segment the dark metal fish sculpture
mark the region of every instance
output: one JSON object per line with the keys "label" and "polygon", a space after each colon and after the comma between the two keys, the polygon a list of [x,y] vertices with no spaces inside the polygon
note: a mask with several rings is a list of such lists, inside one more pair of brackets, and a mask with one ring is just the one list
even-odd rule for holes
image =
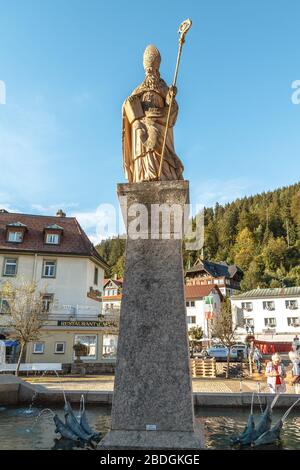
{"label": "dark metal fish sculpture", "polygon": [[280,439],[280,434],[283,424],[282,420],[279,420],[272,428],[262,434],[251,444],[253,447],[257,447],[262,445],[273,444],[277,444]]}
{"label": "dark metal fish sculpture", "polygon": [[248,420],[243,432],[239,435],[232,438],[231,439],[231,443],[232,445],[236,445],[240,443],[241,441],[242,440],[247,439],[248,436],[252,436],[255,430],[255,425],[253,413],[254,393],[253,393],[252,397],[250,414],[249,415]]}
{"label": "dark metal fish sculpture", "polygon": [[61,421],[59,417],[55,414],[53,417],[54,422],[56,426],[55,432],[61,434],[61,436],[65,438],[76,442],[79,444],[80,442],[80,438],[68,427]]}
{"label": "dark metal fish sculpture", "polygon": [[277,422],[273,427],[262,434],[255,440],[252,444],[253,447],[257,447],[262,445],[277,444],[279,443],[280,439],[280,435],[283,425],[284,422],[294,406],[300,401],[300,398],[296,400],[296,401],[285,413]]}
{"label": "dark metal fish sculpture", "polygon": [[101,437],[101,433],[96,432],[92,430],[88,423],[85,410],[84,409],[81,413],[80,420],[80,425],[83,430],[89,435],[91,435],[91,440],[100,441],[102,436]]}
{"label": "dark metal fish sculpture", "polygon": [[93,436],[85,431],[80,424],[77,419],[75,415],[69,402],[67,400],[64,407],[65,416],[65,420],[66,426],[72,430],[79,438],[86,442],[90,442],[91,441]]}
{"label": "dark metal fish sculpture", "polygon": [[259,436],[267,431],[271,428],[271,424],[272,420],[271,421],[272,410],[279,397],[277,394],[271,404],[267,404],[267,405],[260,419],[255,427],[252,432],[250,432],[245,436],[239,440],[239,443],[244,446],[249,445],[256,440]]}

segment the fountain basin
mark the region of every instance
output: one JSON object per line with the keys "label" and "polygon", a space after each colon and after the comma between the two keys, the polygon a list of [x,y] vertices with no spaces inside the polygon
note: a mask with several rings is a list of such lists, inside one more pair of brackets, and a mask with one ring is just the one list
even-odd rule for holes
{"label": "fountain basin", "polygon": [[[38,415],[43,407],[34,407],[31,415],[26,414],[27,407],[16,407],[8,406],[4,408],[1,404],[0,413],[0,450],[9,449],[20,450],[24,449],[33,450],[64,449],[73,448],[74,443],[66,442],[59,439],[59,435],[54,434],[54,425],[52,415],[48,413],[43,413],[32,430],[31,429]],[[233,412],[228,408],[203,408],[195,407],[196,421],[204,431],[205,443],[205,449],[230,449],[229,437],[233,434],[238,434],[243,429],[249,413],[249,409],[238,409]],[[286,421],[282,434],[282,449],[292,450],[300,448],[300,410],[294,410]],[[86,410],[89,423],[98,432],[107,433],[110,428],[111,407],[106,405],[89,405]],[[62,407],[49,407],[63,419],[63,411]],[[273,421],[282,416],[282,411],[274,410]],[[259,414],[259,407],[255,407],[255,412]],[[74,404],[73,409],[78,410]]]}

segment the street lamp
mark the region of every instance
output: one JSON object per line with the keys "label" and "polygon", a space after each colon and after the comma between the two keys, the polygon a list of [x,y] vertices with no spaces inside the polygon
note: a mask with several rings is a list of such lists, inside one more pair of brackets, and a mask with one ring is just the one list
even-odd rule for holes
{"label": "street lamp", "polygon": [[[250,340],[250,338],[249,338],[247,342],[249,344],[248,354],[249,368],[249,372],[251,377],[252,375],[252,356],[251,358],[252,348],[254,343],[252,341],[253,341],[253,337],[251,342],[249,340]],[[247,336],[248,338],[249,333],[253,336],[254,336],[254,325],[252,325],[246,324],[245,328],[246,330]],[[249,343],[248,342],[249,341]]]}

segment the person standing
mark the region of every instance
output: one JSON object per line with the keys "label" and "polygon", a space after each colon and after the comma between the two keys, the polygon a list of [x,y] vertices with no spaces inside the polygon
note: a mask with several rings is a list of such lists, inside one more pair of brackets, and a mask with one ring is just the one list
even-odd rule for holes
{"label": "person standing", "polygon": [[286,389],[284,379],[286,376],[284,365],[282,364],[280,355],[276,352],[272,357],[272,361],[268,362],[266,369],[267,382],[271,393],[284,393]]}
{"label": "person standing", "polygon": [[298,336],[299,335],[296,335],[293,340],[292,345],[293,352],[294,351],[298,351],[299,353],[300,349],[300,340]]}
{"label": "person standing", "polygon": [[262,373],[262,369],[261,360],[262,356],[260,351],[256,346],[253,353],[253,359],[255,363],[258,373],[260,374]]}
{"label": "person standing", "polygon": [[295,386],[295,393],[300,393],[300,358],[296,351],[290,351],[289,353],[289,357],[292,363],[292,379],[291,384]]}

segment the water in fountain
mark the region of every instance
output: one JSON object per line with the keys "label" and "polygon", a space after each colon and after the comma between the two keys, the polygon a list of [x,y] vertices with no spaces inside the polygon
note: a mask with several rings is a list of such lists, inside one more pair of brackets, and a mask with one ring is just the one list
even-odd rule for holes
{"label": "water in fountain", "polygon": [[79,413],[77,416],[78,420],[80,420],[84,411],[85,407],[84,396],[82,393],[80,400],[80,404]]}
{"label": "water in fountain", "polygon": [[64,386],[61,380],[60,379],[58,372],[56,370],[54,371],[58,379],[60,386],[61,386],[61,390],[63,394],[65,405],[67,402],[65,392]]}
{"label": "water in fountain", "polygon": [[261,414],[263,414],[263,409],[262,404],[260,398],[261,389],[260,388],[260,384],[261,383],[257,382],[257,391],[258,389],[257,394],[259,403]]}
{"label": "water in fountain", "polygon": [[[35,390],[35,391],[32,397],[32,401],[28,409],[25,410],[24,413],[30,415],[34,413],[33,407],[34,403],[35,400],[38,394],[38,390]],[[60,384],[64,399],[65,404],[66,402],[66,397],[64,388],[63,384],[60,379],[58,372],[55,370],[54,372],[59,380],[59,384]],[[42,373],[41,378],[49,371],[47,369]]]}
{"label": "water in fountain", "polygon": [[[34,403],[35,400],[38,394],[38,390],[36,389],[32,397],[32,401],[28,409],[24,410],[24,414],[26,414],[30,415],[34,413],[33,407]],[[41,378],[46,374],[47,370],[47,369],[42,373]]]}
{"label": "water in fountain", "polygon": [[31,428],[27,428],[26,431],[27,432],[32,432],[38,421],[41,416],[46,412],[50,412],[54,418],[55,414],[50,408],[46,408],[42,410],[41,410],[37,417],[36,417],[34,422]]}

